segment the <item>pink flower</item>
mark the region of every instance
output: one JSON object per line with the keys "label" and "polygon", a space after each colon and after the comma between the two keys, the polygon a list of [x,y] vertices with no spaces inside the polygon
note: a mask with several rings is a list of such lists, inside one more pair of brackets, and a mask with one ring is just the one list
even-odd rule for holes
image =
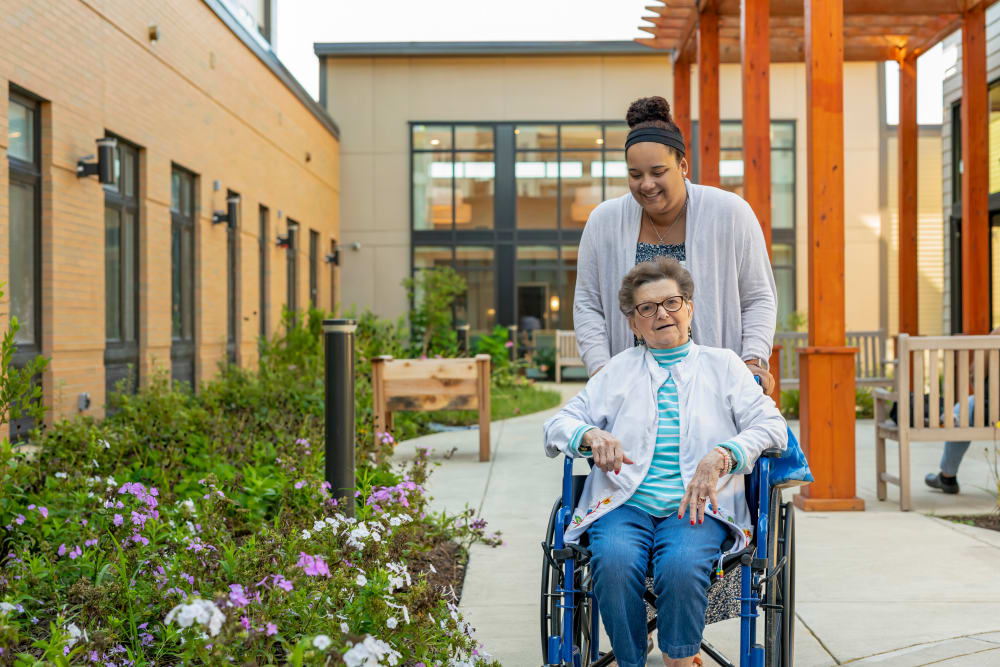
{"label": "pink flower", "polygon": [[266,624],[266,628],[265,632],[266,636],[271,636],[277,633],[277,629],[275,624],[269,622]]}
{"label": "pink flower", "polygon": [[308,576],[323,576],[330,577],[331,575],[327,563],[323,560],[321,556],[312,556],[300,551],[300,557],[296,565],[301,567]]}
{"label": "pink flower", "polygon": [[294,484],[294,488],[297,490],[302,488],[302,487],[306,485],[306,483],[304,480],[300,480]]}
{"label": "pink flower", "polygon": [[[250,601],[246,596],[242,585],[234,584],[229,585],[230,591],[229,596],[230,600],[235,606],[242,607],[249,605]],[[249,625],[246,625],[247,629],[249,629]]]}
{"label": "pink flower", "polygon": [[15,519],[15,523],[19,525],[21,525],[24,523],[25,519],[24,515],[20,514],[19,513]]}
{"label": "pink flower", "polygon": [[292,590],[293,586],[292,582],[281,575],[272,575],[274,585],[288,592]]}
{"label": "pink flower", "polygon": [[249,631],[250,629],[250,622],[249,618],[245,615],[244,615],[240,618],[240,622],[244,629]]}
{"label": "pink flower", "polygon": [[514,344],[513,341],[508,341],[505,343],[505,347],[508,348],[512,348]]}

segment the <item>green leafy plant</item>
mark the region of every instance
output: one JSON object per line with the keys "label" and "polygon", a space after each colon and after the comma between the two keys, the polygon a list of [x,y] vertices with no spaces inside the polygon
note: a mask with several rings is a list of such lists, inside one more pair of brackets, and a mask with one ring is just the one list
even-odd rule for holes
{"label": "green leafy plant", "polygon": [[[37,424],[43,420],[45,409],[42,400],[42,388],[36,379],[48,368],[48,360],[40,356],[36,357],[21,368],[14,368],[13,363],[13,356],[16,349],[14,338],[20,328],[20,324],[16,316],[11,316],[9,326],[4,330],[0,344],[0,425],[8,424],[15,420],[30,416]],[[10,448],[9,440],[5,439],[1,446]],[[0,298],[3,298],[2,284],[0,282]]]}
{"label": "green leafy plant", "polygon": [[452,306],[456,297],[466,292],[466,280],[450,267],[439,267],[418,272],[417,277],[403,280],[403,284],[414,307],[410,314],[411,352],[412,356],[427,356],[438,354],[448,357],[457,356],[458,339],[453,325]]}

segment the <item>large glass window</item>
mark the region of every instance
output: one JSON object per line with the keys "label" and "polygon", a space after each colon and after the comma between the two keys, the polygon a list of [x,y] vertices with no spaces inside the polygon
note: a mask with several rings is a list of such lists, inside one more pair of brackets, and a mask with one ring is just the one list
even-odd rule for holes
{"label": "large glass window", "polygon": [[314,230],[310,230],[309,235],[309,290],[310,306],[314,308],[318,306],[318,299],[319,243],[319,233]]}
{"label": "large glass window", "polygon": [[[796,309],[795,248],[795,125],[793,121],[771,121],[771,198],[772,262],[778,295],[778,330],[788,327],[790,316]],[[742,126],[739,121],[722,121],[721,129],[720,171],[721,187],[744,196],[744,166],[742,148]]]}
{"label": "large glass window", "polygon": [[[8,104],[8,142],[9,270],[8,282],[3,291],[9,295],[11,316],[16,318],[20,327],[14,338],[15,348],[11,364],[16,368],[22,368],[41,351],[41,209],[40,112],[39,103],[28,97],[11,92]],[[36,425],[31,417],[23,417],[10,422],[11,441],[20,441]]]}
{"label": "large glass window", "polygon": [[139,307],[138,270],[139,216],[139,148],[119,138],[115,152],[115,182],[104,186],[105,210],[105,245],[104,250],[105,272],[105,318],[106,340],[105,354],[106,390],[111,391],[122,390],[132,392],[137,390]]}
{"label": "large glass window", "polygon": [[497,323],[495,291],[495,256],[493,248],[483,247],[457,247],[455,251],[454,269],[467,281],[467,293],[456,298],[455,303],[455,315],[458,324],[468,323],[472,331],[488,331]]}
{"label": "large glass window", "polygon": [[495,189],[494,130],[492,126],[442,126],[414,125],[412,134],[413,144],[412,180],[413,194],[413,229],[418,230],[449,230],[455,228],[466,230],[486,230],[494,228],[494,195]]}
{"label": "large glass window", "polygon": [[[240,198],[239,194],[230,190],[227,194],[227,209],[235,211],[235,219],[229,221],[226,228],[227,236],[227,256],[226,263],[227,285],[227,356],[230,363],[237,364],[237,359],[239,332],[239,319],[240,307],[238,286],[239,282],[239,224],[241,212]],[[228,205],[228,201],[236,201],[235,207],[230,209]]]}
{"label": "large glass window", "polygon": [[258,261],[259,273],[258,279],[259,285],[259,334],[262,338],[266,338],[268,334],[268,262],[269,240],[269,209],[265,206],[259,205]]}
{"label": "large glass window", "polygon": [[196,179],[194,174],[174,165],[171,175],[171,337],[172,378],[194,387],[194,237],[196,210]]}
{"label": "large glass window", "polygon": [[[293,313],[297,312],[297,280],[298,274],[297,257],[299,228],[299,224],[290,218],[288,221],[288,245],[286,255],[286,306],[289,311]],[[293,324],[296,320],[293,317]]]}

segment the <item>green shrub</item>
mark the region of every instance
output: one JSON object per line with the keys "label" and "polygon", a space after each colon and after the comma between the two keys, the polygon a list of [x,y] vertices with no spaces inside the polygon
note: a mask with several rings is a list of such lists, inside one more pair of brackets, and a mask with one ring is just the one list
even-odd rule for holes
{"label": "green shrub", "polygon": [[[874,417],[874,407],[872,394],[870,389],[866,387],[860,387],[855,389],[855,404],[856,418],[861,419],[869,419]],[[795,420],[799,418],[799,404],[800,394],[799,390],[781,390],[781,411],[783,416],[787,419]]]}

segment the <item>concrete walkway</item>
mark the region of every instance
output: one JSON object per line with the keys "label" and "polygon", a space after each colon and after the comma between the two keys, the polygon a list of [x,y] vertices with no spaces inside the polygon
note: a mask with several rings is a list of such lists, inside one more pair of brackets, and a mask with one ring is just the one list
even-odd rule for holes
{"label": "concrete walkway", "polygon": [[[867,501],[864,513],[796,513],[796,665],[803,667],[844,664],[889,666],[944,665],[1000,665],[1000,533],[945,521],[932,514],[986,513],[997,506],[984,448],[987,443],[974,443],[959,474],[963,493],[949,497],[923,487],[923,473],[937,470],[941,444],[915,443],[911,448],[914,512],[900,513],[893,487],[886,503],[875,500],[873,422],[861,421],[857,428],[857,492]],[[441,433],[405,442],[396,451],[400,460],[412,455],[414,445],[430,447],[439,466],[433,471],[429,486],[435,508],[458,511],[468,505],[479,509],[492,530],[502,530],[506,543],[497,549],[473,546],[460,607],[486,648],[506,666],[536,666],[542,663],[539,622],[541,543],[551,507],[560,490],[561,460],[547,459],[541,449],[541,425],[555,410],[493,423],[493,461],[478,463],[476,431]],[[706,638],[733,660],[738,653],[739,633],[737,618],[707,627]],[[560,388],[566,399],[583,386],[564,384]],[[890,471],[897,450],[889,446]]]}

